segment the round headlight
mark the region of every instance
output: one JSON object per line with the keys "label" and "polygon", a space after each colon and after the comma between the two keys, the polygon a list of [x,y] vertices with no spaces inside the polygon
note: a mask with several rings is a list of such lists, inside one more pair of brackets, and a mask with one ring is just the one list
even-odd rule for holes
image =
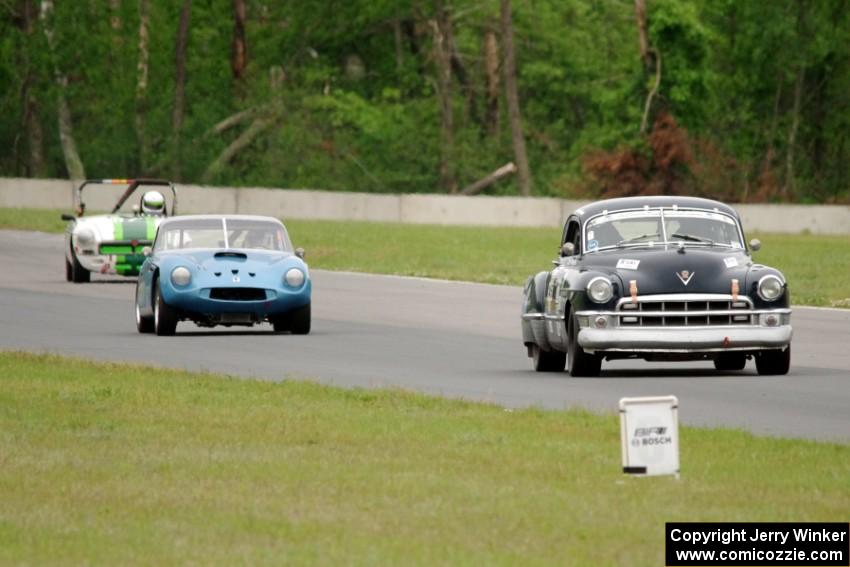
{"label": "round headlight", "polygon": [[774,275],[768,275],[761,278],[758,283],[757,290],[759,296],[766,301],[774,301],[782,295],[784,285],[780,278]]}
{"label": "round headlight", "polygon": [[293,288],[298,288],[302,286],[305,280],[305,275],[303,271],[297,268],[290,268],[285,274],[283,279],[286,284],[287,285]]}
{"label": "round headlight", "polygon": [[93,231],[88,228],[84,228],[75,233],[75,239],[78,245],[86,247],[93,244],[95,240],[95,236]]}
{"label": "round headlight", "polygon": [[174,285],[179,286],[184,286],[188,285],[191,281],[191,273],[189,269],[183,266],[179,266],[174,269],[171,274],[171,280]]}
{"label": "round headlight", "polygon": [[610,280],[604,277],[596,277],[589,282],[587,286],[587,295],[595,302],[600,303],[604,303],[610,300],[613,295],[613,288]]}

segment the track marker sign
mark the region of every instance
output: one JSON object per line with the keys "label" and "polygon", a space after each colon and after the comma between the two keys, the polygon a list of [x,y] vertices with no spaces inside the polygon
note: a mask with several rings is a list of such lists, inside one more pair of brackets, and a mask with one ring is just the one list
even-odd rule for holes
{"label": "track marker sign", "polygon": [[623,473],[637,475],[660,475],[671,474],[679,478],[678,399],[674,396],[622,398],[619,403]]}

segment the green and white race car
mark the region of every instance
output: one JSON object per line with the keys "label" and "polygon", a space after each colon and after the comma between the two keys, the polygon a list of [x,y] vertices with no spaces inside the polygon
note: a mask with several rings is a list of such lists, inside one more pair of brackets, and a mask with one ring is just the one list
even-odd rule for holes
{"label": "green and white race car", "polygon": [[[63,214],[61,219],[69,221],[65,234],[65,256],[66,280],[78,283],[90,282],[91,272],[136,277],[145,258],[143,251],[152,244],[159,224],[167,216],[176,214],[177,196],[175,187],[170,181],[157,179],[95,179],[84,181],[77,189],[75,197],[77,203],[76,214]],[[85,216],[86,206],[82,196],[84,188],[95,185],[128,185],[109,214]],[[140,188],[146,188],[137,204],[131,206],[129,212],[121,209],[132,202],[130,198]],[[171,197],[170,209],[165,197],[158,189],[165,186],[170,189]]]}

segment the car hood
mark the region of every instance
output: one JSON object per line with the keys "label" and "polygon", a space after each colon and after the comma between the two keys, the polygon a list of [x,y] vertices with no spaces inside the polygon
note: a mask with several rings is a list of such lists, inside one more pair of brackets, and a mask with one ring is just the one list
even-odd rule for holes
{"label": "car hood", "polygon": [[258,285],[268,285],[279,280],[285,270],[291,267],[298,267],[307,272],[307,267],[299,258],[289,252],[226,249],[216,250],[178,251],[159,253],[162,267],[171,270],[180,265],[188,267],[197,276],[197,285],[204,286],[229,285],[236,282],[235,276],[239,278],[238,283],[244,285],[252,282]]}
{"label": "car hood", "polygon": [[[753,261],[743,250],[717,247],[687,246],[680,250],[677,246],[629,248],[599,252],[585,257],[585,264],[605,273],[618,276],[623,286],[623,295],[627,295],[631,280],[636,280],[639,295],[670,293],[731,293],[731,279],[737,279],[742,295],[749,288],[748,273]],[[685,276],[684,271],[688,272],[685,285],[680,276]]]}
{"label": "car hood", "polygon": [[85,216],[75,220],[73,231],[77,233],[85,228],[92,230],[98,242],[134,240],[143,241],[152,241],[155,235],[157,227],[164,217],[146,216],[112,215]]}

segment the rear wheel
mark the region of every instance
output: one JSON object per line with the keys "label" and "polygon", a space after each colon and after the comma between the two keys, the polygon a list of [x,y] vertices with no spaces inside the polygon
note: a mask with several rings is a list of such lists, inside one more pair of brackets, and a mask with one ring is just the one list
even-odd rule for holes
{"label": "rear wheel", "polygon": [[720,371],[738,371],[743,369],[746,364],[746,355],[735,353],[722,353],[713,361],[716,369]]}
{"label": "rear wheel", "polygon": [[174,309],[167,305],[162,298],[159,282],[155,282],[154,301],[154,330],[157,335],[162,336],[170,336],[175,334],[178,321],[177,315]]}
{"label": "rear wheel", "polygon": [[90,282],[91,276],[90,272],[81,265],[72,249],[71,252],[71,260],[69,263],[66,259],[66,278],[70,277],[68,281],[71,281],[75,283],[86,283]]}
{"label": "rear wheel", "polygon": [[566,365],[566,353],[558,351],[545,351],[535,344],[532,347],[532,360],[534,370],[538,372],[563,372]]}
{"label": "rear wheel", "polygon": [[576,377],[595,377],[600,374],[602,361],[600,356],[586,353],[578,343],[577,339],[578,333],[578,326],[576,318],[573,314],[568,321],[568,349],[567,353],[568,369],[571,376]]}
{"label": "rear wheel", "polygon": [[759,375],[783,375],[787,374],[790,368],[790,345],[783,350],[772,350],[762,351],[756,354],[755,358],[757,371]]}

